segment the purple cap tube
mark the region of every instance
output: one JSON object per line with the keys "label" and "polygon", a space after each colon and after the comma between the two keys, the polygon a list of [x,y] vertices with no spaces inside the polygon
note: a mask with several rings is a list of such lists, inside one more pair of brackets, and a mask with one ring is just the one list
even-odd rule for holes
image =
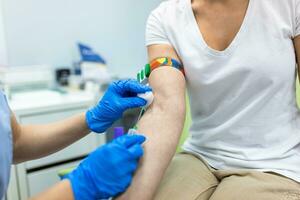
{"label": "purple cap tube", "polygon": [[124,128],[122,127],[115,127],[114,130],[114,139],[115,139],[124,135]]}

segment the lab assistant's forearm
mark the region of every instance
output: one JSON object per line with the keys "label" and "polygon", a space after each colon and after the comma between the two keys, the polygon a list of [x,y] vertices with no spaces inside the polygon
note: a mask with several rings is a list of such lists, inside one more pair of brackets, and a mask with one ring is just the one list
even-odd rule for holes
{"label": "lab assistant's forearm", "polygon": [[51,188],[44,192],[34,197],[30,198],[30,200],[54,200],[52,199],[59,200],[74,200],[71,184],[68,180],[64,180],[59,183],[55,185]]}
{"label": "lab assistant's forearm", "polygon": [[15,143],[14,146],[14,163],[24,162],[25,161],[40,158],[49,155],[58,151],[80,139],[88,134],[89,130],[86,124],[85,118],[85,114],[83,113],[68,119],[58,122],[50,124],[42,125],[19,125],[17,130],[18,134],[15,134],[17,138],[14,139]]}
{"label": "lab assistant's forearm", "polygon": [[170,86],[169,90],[174,90],[176,94],[170,94],[167,96],[163,96],[155,94],[155,83],[150,85],[152,85],[154,92],[155,99],[152,105],[145,114],[138,124],[138,132],[143,134],[148,138],[144,146],[145,154],[141,160],[140,165],[135,175],[132,183],[129,189],[123,194],[116,199],[121,200],[133,200],[137,199],[144,200],[150,200],[152,199],[165,171],[169,164],[175,152],[183,127],[185,116],[185,93],[184,84],[178,85],[182,87],[176,91]]}

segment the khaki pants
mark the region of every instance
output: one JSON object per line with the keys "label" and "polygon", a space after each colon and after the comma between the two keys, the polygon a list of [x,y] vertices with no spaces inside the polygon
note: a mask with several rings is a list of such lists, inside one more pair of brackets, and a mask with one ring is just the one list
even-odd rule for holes
{"label": "khaki pants", "polygon": [[215,170],[209,167],[205,162],[193,155],[185,153],[181,153],[176,155],[173,159],[165,174],[154,199],[157,200],[300,200],[300,184],[292,180],[273,173],[267,173],[250,170]]}

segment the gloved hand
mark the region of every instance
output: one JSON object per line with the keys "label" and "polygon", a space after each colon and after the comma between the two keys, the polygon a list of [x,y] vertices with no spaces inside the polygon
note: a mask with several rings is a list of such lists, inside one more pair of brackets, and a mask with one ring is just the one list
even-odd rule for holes
{"label": "gloved hand", "polygon": [[143,150],[141,144],[145,141],[145,137],[140,135],[125,135],[116,139],[112,142],[99,148],[88,156],[73,172],[66,177],[71,183],[74,196],[76,200],[91,200],[106,199],[110,197],[113,197],[126,190],[131,183],[133,174],[137,167],[138,161],[143,154]]}
{"label": "gloved hand", "polygon": [[128,80],[123,80],[112,83],[101,100],[96,106],[89,110],[86,114],[86,121],[89,128],[91,130],[94,132],[101,133],[111,126],[117,119],[121,118],[124,111],[130,108],[141,107],[146,105],[147,101],[137,96],[137,94],[146,92],[151,91],[151,87],[143,85],[139,83],[135,80],[130,79]]}

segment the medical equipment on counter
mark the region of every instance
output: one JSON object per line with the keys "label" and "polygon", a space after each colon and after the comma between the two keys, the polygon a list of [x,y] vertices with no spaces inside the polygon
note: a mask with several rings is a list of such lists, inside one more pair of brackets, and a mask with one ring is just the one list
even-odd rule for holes
{"label": "medical equipment on counter", "polygon": [[0,68],[0,89],[4,90],[4,92],[7,96],[11,107],[16,110],[23,110],[29,108],[33,109],[38,108],[51,106],[58,105],[62,105],[66,107],[69,105],[75,104],[79,102],[84,102],[88,101],[90,105],[97,101],[98,99],[95,93],[87,92],[83,91],[69,92],[61,88],[56,87],[55,81],[56,79],[54,69],[53,67],[46,65],[37,65],[35,66],[20,66],[16,67]]}
{"label": "medical equipment on counter", "polygon": [[85,44],[79,43],[78,42],[78,47],[80,52],[81,58],[82,61],[91,62],[101,63],[105,65],[106,65],[106,61],[97,53],[89,46]]}
{"label": "medical equipment on counter", "polygon": [[105,61],[99,53],[95,52],[92,48],[87,45],[79,43],[78,46],[80,52],[81,58],[80,64],[81,72],[82,77],[84,81],[93,81],[100,84],[105,84],[110,82],[112,78],[111,75],[108,70],[106,61]]}
{"label": "medical equipment on counter", "polygon": [[84,81],[83,80],[81,76],[79,75],[78,75],[73,74],[69,76],[68,83],[68,87],[69,89],[74,91],[79,90],[80,90],[82,86]]}
{"label": "medical equipment on counter", "polygon": [[52,67],[51,66],[43,65],[38,65],[34,66],[22,66],[14,67],[0,68],[0,87],[5,93],[10,98],[12,94],[16,92],[27,90],[38,90],[48,88],[50,88],[54,86],[55,79]]}
{"label": "medical equipment on counter", "polygon": [[107,68],[107,66],[100,63],[90,62],[81,62],[80,66],[81,68],[81,75],[83,80],[86,81],[93,81],[100,84],[105,84],[110,82],[112,78]]}
{"label": "medical equipment on counter", "polygon": [[71,70],[68,68],[60,68],[55,70],[56,78],[57,83],[61,86],[68,86],[69,84],[69,77],[71,74]]}

